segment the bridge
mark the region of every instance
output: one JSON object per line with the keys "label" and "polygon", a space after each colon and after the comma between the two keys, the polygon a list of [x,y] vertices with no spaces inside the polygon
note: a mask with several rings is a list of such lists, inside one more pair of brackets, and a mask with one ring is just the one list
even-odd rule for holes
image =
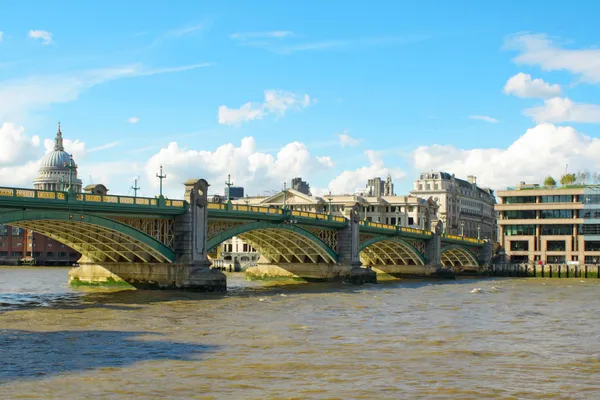
{"label": "bridge", "polygon": [[226,290],[226,275],[210,268],[209,252],[225,240],[237,236],[255,248],[262,256],[257,265],[249,268],[245,273],[254,278],[290,277],[308,280],[344,279],[357,283],[376,282],[376,273],[391,275],[432,275],[468,269],[477,270],[491,258],[491,245],[481,240],[442,234],[441,224],[433,232],[360,220],[357,205],[351,211],[349,220],[344,217],[285,209],[233,204],[209,203],[207,195],[209,184],[202,179],[186,181],[184,200],[173,200],[160,196],[150,198],[39,190],[7,187],[0,188],[0,224],[7,224],[43,234],[65,244],[82,254],[77,267],[69,272],[70,283],[93,283],[109,281],[126,282],[138,288],[151,288],[220,291]]}

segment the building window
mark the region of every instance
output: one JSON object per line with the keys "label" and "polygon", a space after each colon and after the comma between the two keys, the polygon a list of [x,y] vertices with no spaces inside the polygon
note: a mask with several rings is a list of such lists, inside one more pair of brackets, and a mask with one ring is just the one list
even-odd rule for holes
{"label": "building window", "polygon": [[585,241],[585,251],[600,251],[600,241]]}
{"label": "building window", "polygon": [[582,198],[582,202],[585,204],[596,204],[600,203],[600,195],[584,195]]}
{"label": "building window", "polygon": [[512,204],[531,203],[536,203],[536,196],[509,196],[504,199],[504,203],[507,204]]}
{"label": "building window", "polygon": [[503,214],[503,218],[506,219],[536,219],[536,211],[532,210],[527,210],[529,211],[504,211]]}
{"label": "building window", "polygon": [[59,252],[59,257],[65,257],[66,256],[66,252]]}
{"label": "building window", "polygon": [[547,244],[547,251],[565,251],[566,247],[566,244],[564,240],[559,240],[561,241],[548,241]]}
{"label": "building window", "polygon": [[565,262],[565,256],[548,256],[547,261],[547,263],[552,264],[564,264]]}
{"label": "building window", "polygon": [[48,257],[53,257],[54,255],[54,253],[52,252],[47,252],[46,255]]}
{"label": "building window", "polygon": [[568,203],[572,202],[572,196],[568,195],[552,195],[548,196],[541,196],[541,202],[544,203]]}
{"label": "building window", "polygon": [[541,235],[572,235],[573,233],[573,227],[570,223],[565,225],[542,225],[541,228]]}
{"label": "building window", "polygon": [[580,228],[580,234],[587,235],[600,235],[600,224],[582,224]]}
{"label": "building window", "polygon": [[528,246],[529,242],[527,241],[511,241],[510,244],[510,250],[513,251],[528,251]]}
{"label": "building window", "polygon": [[573,216],[573,211],[571,210],[541,210],[540,213],[540,217],[544,219],[555,218],[572,218]]}
{"label": "building window", "polygon": [[504,235],[506,236],[525,235],[535,235],[535,225],[506,225],[504,231]]}

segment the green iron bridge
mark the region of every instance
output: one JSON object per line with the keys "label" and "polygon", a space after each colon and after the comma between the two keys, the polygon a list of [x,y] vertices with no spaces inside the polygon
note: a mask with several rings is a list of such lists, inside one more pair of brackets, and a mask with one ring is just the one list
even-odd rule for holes
{"label": "green iron bridge", "polygon": [[[202,180],[186,181],[185,200],[170,200],[161,196],[150,198],[50,191],[4,187],[0,188],[0,223],[34,231],[52,238],[82,253],[81,268],[91,270],[72,277],[89,280],[123,279],[139,287],[202,287],[206,284],[194,284],[189,271],[214,290],[222,290],[225,277],[214,276],[217,271],[208,272],[210,264],[207,253],[226,240],[236,235],[256,249],[266,264],[288,271],[295,276],[311,278],[333,278],[344,275],[361,264],[384,272],[393,273],[396,269],[422,267],[460,270],[477,269],[488,259],[487,243],[481,240],[359,220],[353,217],[349,220],[343,217],[284,209],[232,204],[211,203],[207,201],[208,182]],[[97,267],[107,270],[104,274],[97,272]]]}

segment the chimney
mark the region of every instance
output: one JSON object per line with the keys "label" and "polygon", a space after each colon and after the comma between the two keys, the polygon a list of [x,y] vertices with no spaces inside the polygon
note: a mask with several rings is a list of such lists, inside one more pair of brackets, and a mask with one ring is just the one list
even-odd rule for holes
{"label": "chimney", "polygon": [[472,184],[476,184],[476,178],[477,180],[476,176],[471,175],[467,176],[467,178],[468,182]]}

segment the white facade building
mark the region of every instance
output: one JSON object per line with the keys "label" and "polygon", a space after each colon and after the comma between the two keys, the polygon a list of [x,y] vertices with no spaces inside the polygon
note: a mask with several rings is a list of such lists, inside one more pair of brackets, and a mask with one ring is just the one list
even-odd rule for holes
{"label": "white facade building", "polygon": [[452,174],[440,171],[436,172],[421,173],[418,179],[414,181],[414,188],[411,194],[434,201],[439,207],[438,218],[443,222],[446,233],[497,241],[497,220],[494,208],[496,201],[493,190],[477,186],[475,176],[468,176],[466,180],[459,179]]}

